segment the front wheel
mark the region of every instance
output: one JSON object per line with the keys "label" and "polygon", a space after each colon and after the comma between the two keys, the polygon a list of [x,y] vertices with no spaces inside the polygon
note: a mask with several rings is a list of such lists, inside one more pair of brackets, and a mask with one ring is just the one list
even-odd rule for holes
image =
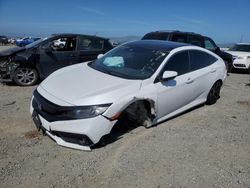
{"label": "front wheel", "polygon": [[129,120],[143,126],[147,128],[150,128],[152,125],[152,121],[150,117],[150,115],[144,103],[140,101],[136,101],[138,102],[135,102],[128,107],[127,108],[125,111],[125,114],[128,119]]}
{"label": "front wheel", "polygon": [[31,86],[37,83],[38,79],[38,72],[35,70],[37,69],[25,67],[19,67],[15,70],[14,75],[14,80],[17,85],[22,86]]}
{"label": "front wheel", "polygon": [[209,92],[207,98],[206,104],[211,105],[215,103],[216,103],[216,102],[220,97],[220,92],[222,84],[218,81],[212,86],[212,87]]}

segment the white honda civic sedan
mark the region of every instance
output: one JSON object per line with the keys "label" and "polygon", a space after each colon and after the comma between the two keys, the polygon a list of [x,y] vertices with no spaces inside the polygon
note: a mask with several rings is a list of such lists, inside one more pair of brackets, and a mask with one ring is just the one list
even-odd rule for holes
{"label": "white honda civic sedan", "polygon": [[202,48],[185,44],[172,42],[151,40],[144,40],[127,43],[112,50],[103,56],[92,62],[83,63],[63,68],[55,72],[40,84],[33,94],[30,109],[35,125],[60,145],[63,146],[83,150],[91,150],[91,146],[99,142],[102,137],[110,133],[114,125],[121,117],[125,117],[148,128],[191,108],[203,103],[214,104],[220,96],[220,91],[226,76],[226,68],[222,59],[214,53]]}

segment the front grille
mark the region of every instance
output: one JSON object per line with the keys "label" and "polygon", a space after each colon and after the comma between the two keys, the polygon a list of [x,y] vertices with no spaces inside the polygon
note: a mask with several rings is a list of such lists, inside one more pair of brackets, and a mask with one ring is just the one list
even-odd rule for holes
{"label": "front grille", "polygon": [[50,122],[66,120],[70,120],[61,116],[61,115],[66,112],[73,109],[75,107],[68,107],[60,106],[49,101],[39,94],[37,90],[35,90],[33,94],[34,98],[32,102],[32,107],[33,105],[34,110],[36,110],[38,114],[42,116],[45,119]]}
{"label": "front grille", "polygon": [[246,67],[246,65],[244,64],[234,64],[235,67]]}

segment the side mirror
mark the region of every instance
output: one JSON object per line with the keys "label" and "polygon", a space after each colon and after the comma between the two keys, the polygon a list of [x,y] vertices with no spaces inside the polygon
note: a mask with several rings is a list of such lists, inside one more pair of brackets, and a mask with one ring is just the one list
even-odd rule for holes
{"label": "side mirror", "polygon": [[103,57],[105,55],[103,54],[99,54],[97,57],[97,59],[99,59]]}
{"label": "side mirror", "polygon": [[165,71],[162,76],[162,80],[168,80],[173,79],[179,74],[175,71]]}

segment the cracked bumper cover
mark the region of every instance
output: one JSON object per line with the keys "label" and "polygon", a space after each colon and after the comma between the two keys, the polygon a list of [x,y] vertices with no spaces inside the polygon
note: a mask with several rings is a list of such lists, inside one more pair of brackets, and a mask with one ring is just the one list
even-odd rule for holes
{"label": "cracked bumper cover", "polygon": [[13,79],[15,69],[19,66],[15,63],[11,62],[11,59],[6,60],[8,61],[0,60],[0,82],[11,82]]}

